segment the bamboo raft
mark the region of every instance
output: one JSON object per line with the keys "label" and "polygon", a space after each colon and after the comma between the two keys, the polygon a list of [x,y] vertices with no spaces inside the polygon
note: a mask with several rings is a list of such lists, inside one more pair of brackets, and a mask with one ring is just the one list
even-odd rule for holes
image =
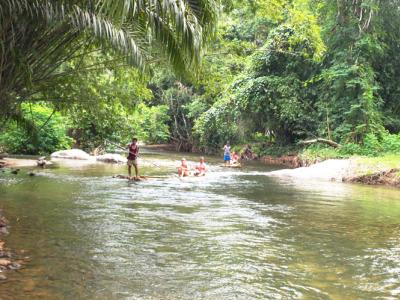
{"label": "bamboo raft", "polygon": [[167,176],[141,176],[137,177],[133,176],[130,177],[125,175],[116,175],[112,178],[124,179],[131,181],[145,181],[151,179],[168,178],[170,178]]}
{"label": "bamboo raft", "polygon": [[240,163],[236,164],[230,165],[221,165],[221,167],[230,168],[241,168],[242,167]]}

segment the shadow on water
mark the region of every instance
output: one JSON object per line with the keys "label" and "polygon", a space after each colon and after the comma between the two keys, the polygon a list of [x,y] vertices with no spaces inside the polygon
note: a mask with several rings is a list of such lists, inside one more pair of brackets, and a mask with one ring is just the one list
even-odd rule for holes
{"label": "shadow on water", "polygon": [[[47,299],[295,299],[337,299],[396,298],[400,296],[400,198],[397,190],[349,185],[340,183],[285,180],[263,175],[269,168],[252,165],[240,170],[226,169],[218,166],[218,160],[211,158],[210,174],[200,179],[179,179],[172,176],[135,183],[113,178],[112,175],[126,173],[125,167],[101,164],[61,165],[42,171],[35,177],[0,175],[0,203],[11,223],[10,233],[6,238],[8,247],[16,250],[19,257],[30,257],[24,269],[8,274],[8,280],[0,283],[0,299],[42,298]],[[147,174],[170,175],[175,172],[180,155],[171,153],[166,156],[152,153],[144,155],[142,171]],[[192,164],[196,157],[188,156]]]}

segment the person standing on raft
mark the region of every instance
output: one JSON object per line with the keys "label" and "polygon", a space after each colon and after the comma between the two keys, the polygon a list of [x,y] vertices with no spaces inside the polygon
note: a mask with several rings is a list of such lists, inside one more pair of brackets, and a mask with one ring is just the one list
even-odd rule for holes
{"label": "person standing on raft", "polygon": [[230,164],[231,156],[230,152],[231,148],[229,141],[228,141],[224,147],[223,149],[224,151],[224,162],[227,167]]}
{"label": "person standing on raft", "polygon": [[131,178],[132,177],[131,172],[131,167],[133,166],[135,169],[135,178],[133,179],[139,179],[138,165],[137,160],[139,153],[139,148],[137,144],[137,138],[132,138],[132,141],[128,146],[129,153],[127,157],[128,161],[127,160],[129,178]]}
{"label": "person standing on raft", "polygon": [[206,166],[204,157],[201,157],[200,160],[199,164],[195,167],[196,171],[194,172],[194,176],[204,176],[206,173]]}

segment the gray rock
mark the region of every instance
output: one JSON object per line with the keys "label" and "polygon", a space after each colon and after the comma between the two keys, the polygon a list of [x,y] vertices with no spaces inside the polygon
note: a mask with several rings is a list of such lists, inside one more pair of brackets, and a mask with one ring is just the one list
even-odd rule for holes
{"label": "gray rock", "polygon": [[84,151],[79,149],[71,149],[69,150],[63,150],[55,152],[51,154],[51,158],[57,158],[70,159],[85,160],[89,160],[93,159],[93,157]]}
{"label": "gray rock", "polygon": [[21,264],[14,262],[7,267],[12,270],[16,270],[21,268]]}

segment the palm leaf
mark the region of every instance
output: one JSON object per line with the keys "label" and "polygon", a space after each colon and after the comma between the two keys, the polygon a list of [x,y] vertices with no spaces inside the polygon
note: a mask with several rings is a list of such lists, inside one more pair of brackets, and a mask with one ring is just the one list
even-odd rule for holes
{"label": "palm leaf", "polygon": [[194,69],[199,65],[202,48],[215,23],[215,4],[213,0],[55,0],[2,0],[0,4],[0,108],[3,115],[18,108],[18,104],[37,93],[42,93],[51,86],[51,82],[56,78],[61,66],[89,45],[99,46],[104,49],[112,47],[123,54],[131,64],[145,71],[147,62],[154,59],[153,55],[163,55],[175,69],[181,72]]}

